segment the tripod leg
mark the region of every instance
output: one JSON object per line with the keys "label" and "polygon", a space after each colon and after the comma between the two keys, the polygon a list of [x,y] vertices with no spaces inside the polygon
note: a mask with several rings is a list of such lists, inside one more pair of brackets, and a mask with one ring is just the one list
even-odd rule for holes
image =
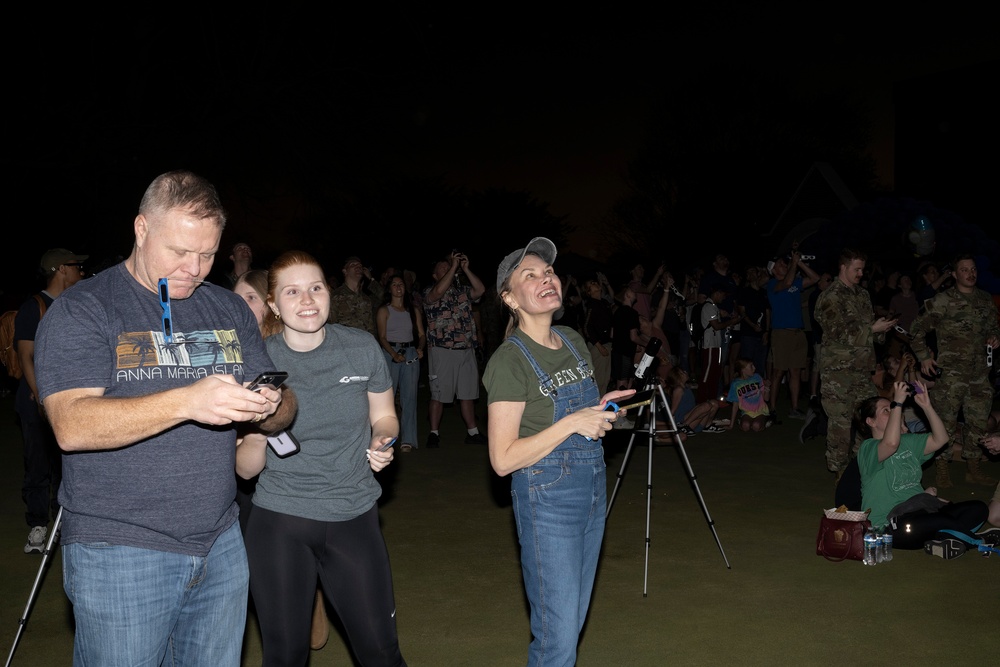
{"label": "tripod leg", "polygon": [[662,386],[658,386],[659,395],[674,432],[674,440],[686,472],[700,506],[726,565],[727,569],[732,569],[727,558],[714,524],[698,485],[696,477],[686,453],[683,442],[678,433],[676,424],[663,391]]}
{"label": "tripod leg", "polygon": [[[633,431],[621,466],[616,481],[615,486],[608,501],[608,506],[606,512],[606,519],[610,514],[611,508],[613,505],[615,497],[624,475],[625,470],[627,466],[634,442],[636,433]],[[645,407],[641,407],[637,414],[636,420],[643,414]]]}
{"label": "tripod leg", "polygon": [[692,469],[685,451],[682,445],[678,445],[678,451],[684,463],[688,476],[707,522],[713,534],[718,547],[728,569],[732,569],[724,551],[713,521],[709,513],[708,509],[697,482],[696,477]]}
{"label": "tripod leg", "polygon": [[616,495],[622,480],[628,463],[630,454],[632,450],[635,435],[634,433],[630,438],[629,443],[624,456],[623,462],[617,475],[615,486],[609,499],[606,514],[606,519],[610,514]]}
{"label": "tripod leg", "polygon": [[[652,479],[652,463],[653,449],[656,443],[657,427],[657,401],[659,401],[670,426],[665,432],[672,433],[678,452],[703,513],[728,569],[731,567],[701,492],[683,444],[677,425],[662,387],[654,383],[649,383],[645,389],[655,388],[658,392],[649,406],[647,431],[649,440],[647,479],[647,492],[644,575],[643,597],[647,597],[651,513]],[[635,432],[633,432],[611,496],[609,500],[606,518],[610,515],[610,510],[622,480],[635,439]],[[641,416],[646,408],[644,407],[639,410],[637,417]]]}
{"label": "tripod leg", "polygon": [[648,573],[650,541],[650,528],[651,506],[652,486],[653,452],[656,435],[656,405],[654,400],[650,407],[649,415],[648,436],[647,488],[646,519],[645,548],[645,564],[644,575],[643,598],[647,597]]}
{"label": "tripod leg", "polygon": [[25,626],[36,595],[45,572],[48,560],[52,551],[53,545],[57,539],[62,517],[63,508],[60,506],[42,556],[42,560],[26,605],[23,613],[19,621],[18,629],[15,637],[6,663],[6,667],[10,667],[14,654]]}

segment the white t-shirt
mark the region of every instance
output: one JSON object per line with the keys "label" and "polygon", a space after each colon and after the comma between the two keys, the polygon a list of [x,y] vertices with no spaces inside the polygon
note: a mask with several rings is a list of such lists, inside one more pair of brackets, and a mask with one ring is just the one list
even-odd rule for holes
{"label": "white t-shirt", "polygon": [[701,312],[702,325],[704,329],[703,342],[703,348],[718,348],[722,346],[722,340],[725,330],[721,329],[716,330],[710,323],[714,320],[718,320],[720,315],[718,306],[711,301],[711,299],[707,299],[704,303]]}

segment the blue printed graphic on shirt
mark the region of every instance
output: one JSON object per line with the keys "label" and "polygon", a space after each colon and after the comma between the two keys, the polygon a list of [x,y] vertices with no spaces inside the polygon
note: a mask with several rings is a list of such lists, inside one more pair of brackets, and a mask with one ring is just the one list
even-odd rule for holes
{"label": "blue printed graphic on shirt", "polygon": [[194,379],[217,373],[235,373],[243,363],[242,348],[238,335],[234,329],[184,332],[174,331],[173,342],[167,343],[161,331],[126,332],[118,335],[116,347],[116,380],[125,381],[167,376],[173,379],[183,378]]}

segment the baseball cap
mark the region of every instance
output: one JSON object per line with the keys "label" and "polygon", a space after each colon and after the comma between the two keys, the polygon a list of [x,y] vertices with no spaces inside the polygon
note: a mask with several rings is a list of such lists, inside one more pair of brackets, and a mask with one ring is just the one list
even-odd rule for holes
{"label": "baseball cap", "polygon": [[54,273],[62,265],[75,262],[82,262],[88,259],[89,255],[78,255],[69,250],[62,248],[56,248],[46,251],[43,255],[40,262],[40,269],[45,273]]}
{"label": "baseball cap", "polygon": [[556,247],[552,241],[543,237],[535,237],[528,243],[526,247],[508,254],[500,264],[498,268],[496,285],[498,294],[501,290],[504,282],[510,277],[523,260],[524,256],[530,252],[536,254],[548,264],[553,264],[557,255]]}

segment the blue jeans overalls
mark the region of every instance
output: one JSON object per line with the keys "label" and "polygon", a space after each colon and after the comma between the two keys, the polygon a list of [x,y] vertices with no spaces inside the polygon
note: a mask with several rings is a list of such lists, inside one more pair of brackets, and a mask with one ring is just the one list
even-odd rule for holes
{"label": "blue jeans overalls", "polygon": [[[584,435],[573,434],[541,460],[512,474],[511,491],[520,546],[523,577],[531,612],[530,624],[533,638],[529,648],[528,667],[547,666],[572,667],[576,661],[576,648],[589,606],[604,532],[606,508],[606,468],[601,440],[589,441]],[[519,347],[535,370],[542,390],[554,403],[553,423],[577,410],[598,405],[601,395],[586,361],[562,333],[554,329],[576,358],[582,382],[555,388],[552,379],[541,368],[515,333],[507,339]]]}

